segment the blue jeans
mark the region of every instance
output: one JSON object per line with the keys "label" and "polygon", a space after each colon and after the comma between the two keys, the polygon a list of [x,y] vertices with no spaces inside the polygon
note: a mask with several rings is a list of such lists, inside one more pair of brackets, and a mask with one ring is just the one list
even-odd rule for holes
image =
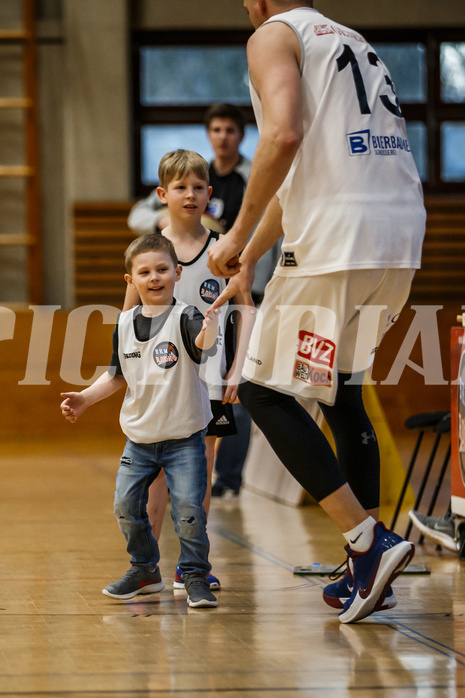
{"label": "blue jeans", "polygon": [[163,467],[171,498],[171,514],[180,543],[181,550],[178,564],[184,575],[208,575],[212,566],[208,563],[209,545],[206,529],[206,516],[203,506],[207,485],[207,473],[204,436],[206,430],[201,430],[187,438],[171,440],[148,444],[135,443],[128,439],[122,455],[116,481],[114,512],[127,543],[127,550],[131,557],[131,564],[143,567],[151,567],[157,564],[160,558],[158,543],[153,535],[146,509],[149,488]]}

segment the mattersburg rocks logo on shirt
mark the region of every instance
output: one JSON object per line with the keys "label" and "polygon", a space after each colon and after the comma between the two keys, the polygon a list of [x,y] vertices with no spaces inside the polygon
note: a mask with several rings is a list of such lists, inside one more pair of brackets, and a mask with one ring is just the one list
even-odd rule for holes
{"label": "mattersburg rocks logo on shirt", "polygon": [[167,369],[171,368],[177,364],[179,357],[179,353],[175,345],[171,342],[162,342],[156,346],[153,352],[153,357],[157,366],[163,369]]}
{"label": "mattersburg rocks logo on shirt", "polygon": [[213,304],[218,297],[220,292],[220,287],[218,281],[214,279],[208,279],[203,282],[200,287],[199,291],[201,299],[205,302],[209,304]]}
{"label": "mattersburg rocks logo on shirt", "polygon": [[370,129],[364,130],[346,134],[347,143],[350,156],[362,156],[372,154],[386,156],[397,155],[400,151],[410,152],[410,148],[407,139],[392,135],[377,135],[371,134]]}

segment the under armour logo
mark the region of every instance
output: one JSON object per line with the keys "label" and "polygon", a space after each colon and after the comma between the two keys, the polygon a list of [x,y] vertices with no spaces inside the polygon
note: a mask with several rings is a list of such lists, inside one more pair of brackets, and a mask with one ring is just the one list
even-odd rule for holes
{"label": "under armour logo", "polygon": [[369,434],[366,432],[365,432],[361,434],[362,438],[362,443],[366,446],[371,438],[375,443],[376,441],[376,436],[374,432],[374,431],[370,434]]}

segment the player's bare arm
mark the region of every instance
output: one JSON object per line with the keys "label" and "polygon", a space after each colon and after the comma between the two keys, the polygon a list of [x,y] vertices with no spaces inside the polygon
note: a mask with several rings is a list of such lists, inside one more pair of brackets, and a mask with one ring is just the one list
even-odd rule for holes
{"label": "player's bare arm", "polygon": [[75,392],[61,393],[60,396],[64,399],[60,406],[63,416],[69,421],[74,423],[88,407],[110,396],[127,384],[122,375],[113,375],[106,371],[91,386],[80,392]]}
{"label": "player's bare arm", "polygon": [[241,381],[242,370],[245,360],[248,346],[257,315],[256,314],[255,306],[251,305],[245,306],[241,300],[236,302],[238,314],[237,323],[236,350],[233,362],[229,371],[226,377],[226,386],[223,398],[223,404],[239,402],[237,395],[239,385]]}
{"label": "player's bare arm", "polygon": [[220,307],[228,300],[238,294],[242,294],[242,305],[253,306],[251,291],[254,279],[256,265],[259,259],[279,240],[283,233],[282,226],[282,210],[276,195],[267,207],[265,214],[259,224],[241,256],[241,268],[238,274],[231,278],[225,289],[215,301],[207,313]]}
{"label": "player's bare arm", "polygon": [[[231,298],[232,303],[236,310],[235,326],[236,332],[236,339],[235,343],[236,347],[234,357],[231,365],[225,377],[225,387],[222,404],[239,402],[237,395],[238,388],[241,378],[242,369],[245,357],[245,353],[247,346],[244,347],[244,343],[249,341],[251,330],[244,339],[244,330],[247,334],[249,322],[249,317],[243,324],[244,314],[243,310],[245,305],[242,294],[237,294]],[[255,319],[255,313],[251,308],[251,313],[253,313],[253,323]]]}
{"label": "player's bare arm", "polygon": [[228,262],[244,248],[248,237],[268,204],[285,179],[302,139],[302,113],[300,71],[300,46],[294,31],[282,22],[275,22],[259,28],[249,41],[247,51],[251,79],[260,97],[263,113],[263,126],[252,166],[251,174],[242,205],[235,223],[230,231],[209,249],[209,268],[214,274],[229,278],[238,273],[240,266],[228,267]]}

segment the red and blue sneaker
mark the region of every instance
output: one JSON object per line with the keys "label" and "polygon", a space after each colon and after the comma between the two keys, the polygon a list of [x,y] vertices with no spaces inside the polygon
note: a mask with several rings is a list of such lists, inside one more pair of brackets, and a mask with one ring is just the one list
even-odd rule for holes
{"label": "red and blue sneaker", "polygon": [[[173,582],[173,588],[178,589],[184,589],[185,587],[184,583],[182,580],[182,571],[177,565],[175,574],[175,578]],[[217,589],[217,590],[221,589],[221,585],[219,579],[210,573],[207,577],[207,581],[211,589]]]}
{"label": "red and blue sneaker", "polygon": [[102,591],[103,594],[116,599],[129,599],[139,594],[146,594],[163,591],[165,585],[161,577],[160,571],[157,565],[150,567],[145,567],[133,565],[125,574],[122,578],[106,587]]}
{"label": "red and blue sneaker", "polygon": [[[337,609],[342,609],[345,603],[351,596],[353,589],[353,577],[348,563],[343,563],[329,577],[330,580],[338,580],[326,586],[323,591],[323,598],[326,604]],[[391,585],[387,590],[385,600],[374,610],[380,611],[394,608],[398,603]]]}
{"label": "red and blue sneaker", "polygon": [[374,527],[374,538],[371,546],[368,551],[361,553],[351,550],[347,545],[345,549],[353,564],[353,590],[348,600],[344,603],[342,612],[338,615],[342,623],[354,622],[363,618],[380,609],[384,602],[390,585],[408,564],[414,555],[415,545],[386,528],[383,523],[377,522]]}

